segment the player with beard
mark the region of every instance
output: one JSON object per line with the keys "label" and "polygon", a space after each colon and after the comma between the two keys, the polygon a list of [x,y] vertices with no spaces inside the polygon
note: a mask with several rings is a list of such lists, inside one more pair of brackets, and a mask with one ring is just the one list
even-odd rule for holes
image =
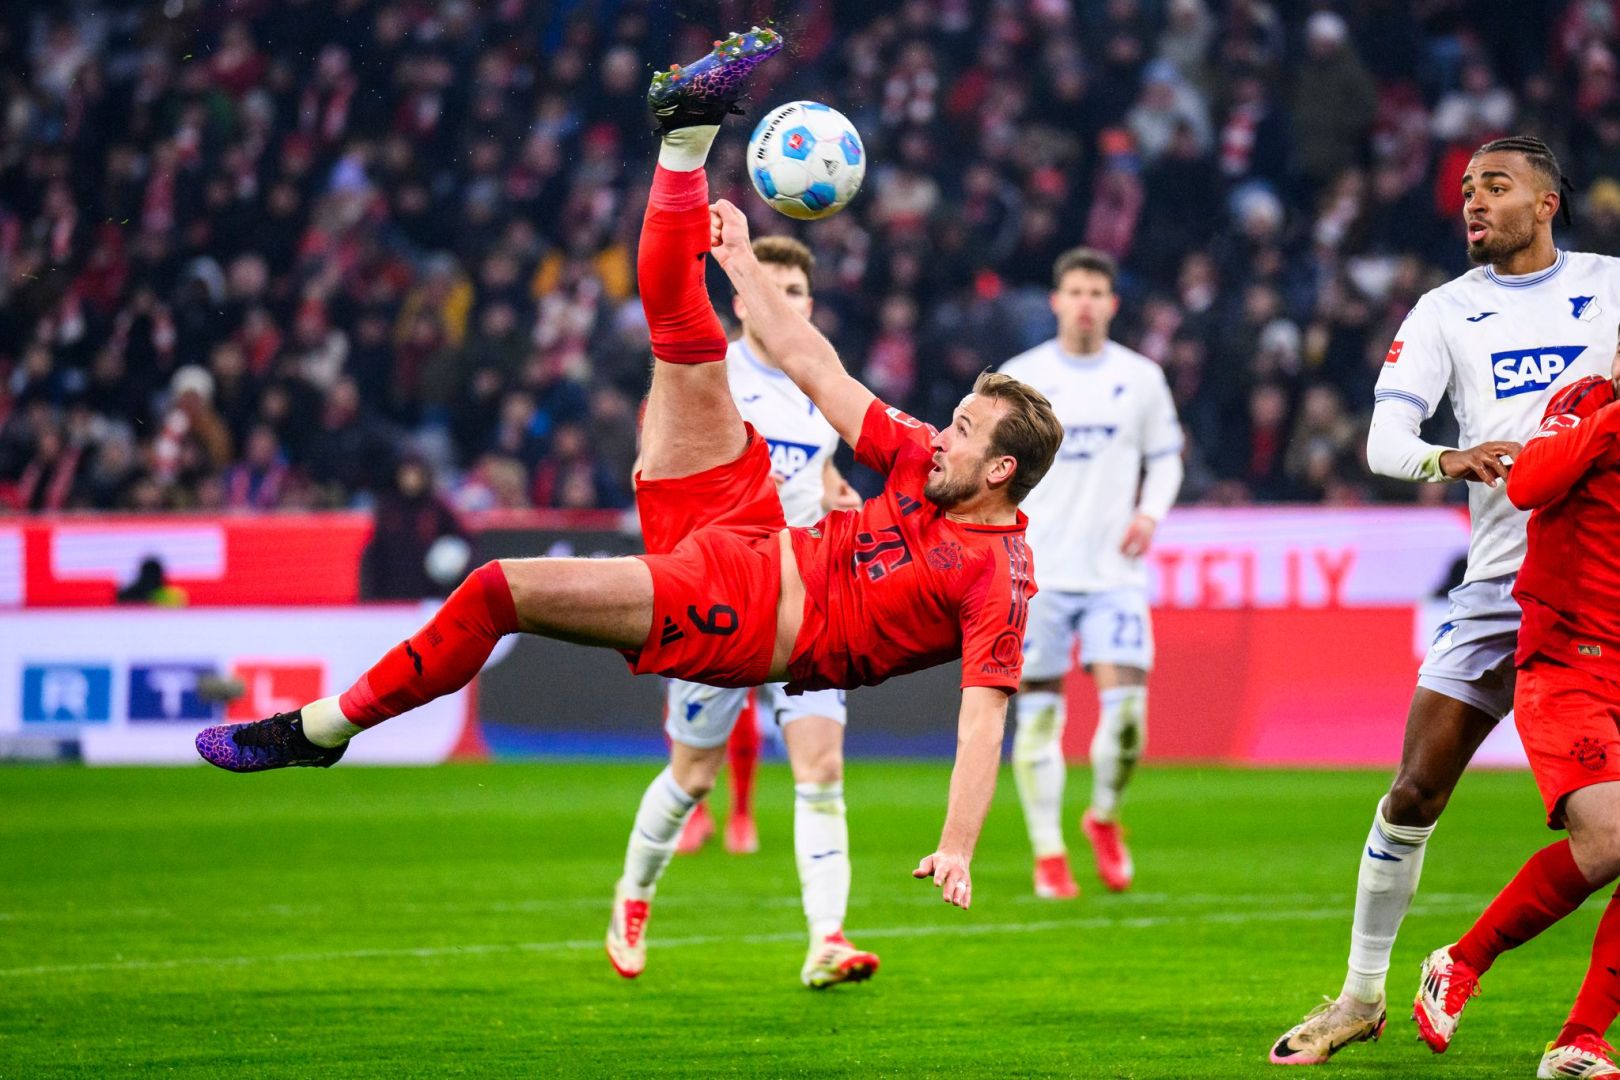
{"label": "player with beard", "polygon": [[[787,300],[751,250],[745,217],[724,199],[710,207],[704,163],[719,128],[755,67],[783,47],[780,33],[758,29],[730,36],[694,64],[657,73],[648,96],[662,139],[638,252],[638,279],[654,357],[636,492],[648,554],[615,559],[543,558],[491,561],[474,572],[418,632],[385,655],[344,693],[252,724],[211,726],[196,737],[200,755],[221,768],[242,772],[336,763],[350,737],[470,682],[503,635],[519,632],[620,650],[634,670],[730,688],[786,681],[788,693],[865,685],[960,658],[963,672],[957,750],[941,838],[912,874],[932,880],[946,902],[965,909],[972,902],[970,860],[995,787],[1009,698],[1020,684],[1022,637],[1035,576],[1018,504],[1049,468],[1063,434],[1047,400],[1008,376],[985,373],[939,432],[886,405],[846,372],[832,346]],[[813,527],[786,527],[766,442],[739,416],[726,373],[727,340],[704,288],[705,255],[718,261],[759,326],[762,347],[868,465],[886,477],[885,490],[856,510],[834,511]]]}
{"label": "player with beard", "polygon": [[[1469,481],[1471,535],[1465,579],[1449,595],[1450,608],[1422,665],[1407,719],[1401,759],[1393,783],[1379,803],[1361,855],[1346,978],[1340,996],[1321,1005],[1275,1043],[1269,1059],[1276,1064],[1321,1064],[1347,1044],[1377,1038],[1385,1024],[1385,983],[1396,934],[1416,892],[1427,841],[1472,755],[1499,720],[1512,709],[1515,681],[1514,656],[1522,617],[1512,591],[1526,548],[1526,514],[1508,502],[1504,482],[1522,441],[1533,433],[1552,394],[1586,375],[1607,373],[1620,312],[1616,259],[1558,250],[1551,227],[1564,204],[1563,173],[1545,142],[1519,135],[1485,143],[1471,159],[1462,180],[1467,251],[1477,268],[1424,295],[1402,323],[1380,374],[1367,450],[1370,466],[1380,474],[1427,482]],[[1449,398],[1465,449],[1429,444],[1418,433],[1443,396]]]}

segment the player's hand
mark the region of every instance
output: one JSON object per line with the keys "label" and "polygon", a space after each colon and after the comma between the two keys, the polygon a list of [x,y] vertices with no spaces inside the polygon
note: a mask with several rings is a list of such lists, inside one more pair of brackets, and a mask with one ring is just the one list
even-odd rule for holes
{"label": "player's hand", "polygon": [[748,224],[745,216],[735,205],[722,198],[710,206],[710,232],[711,254],[724,269],[735,259],[751,252]]}
{"label": "player's hand", "polygon": [[[1522,452],[1522,444],[1514,441],[1490,441],[1466,450],[1452,450],[1442,453],[1439,459],[1439,467],[1448,479],[1481,482],[1495,488],[1498,479],[1505,480],[1512,460]],[[1509,461],[1501,460],[1505,456]]]}
{"label": "player's hand", "polygon": [[932,878],[935,885],[941,889],[943,901],[966,910],[971,904],[971,876],[969,870],[970,857],[937,851],[923,858],[913,873],[914,879]]}
{"label": "player's hand", "polygon": [[840,477],[835,486],[827,488],[822,501],[824,511],[850,510],[857,509],[863,504],[860,495],[847,481]]}
{"label": "player's hand", "polygon": [[1138,514],[1132,519],[1126,530],[1120,546],[1121,553],[1130,558],[1137,558],[1146,554],[1150,548],[1156,531],[1157,523],[1153,518],[1145,514]]}

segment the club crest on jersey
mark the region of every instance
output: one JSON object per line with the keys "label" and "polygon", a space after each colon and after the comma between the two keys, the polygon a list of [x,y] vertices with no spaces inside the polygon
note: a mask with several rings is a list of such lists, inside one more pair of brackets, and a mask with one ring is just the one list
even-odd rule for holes
{"label": "club crest on jersey", "polygon": [[785,480],[790,480],[809,464],[819,449],[816,445],[797,443],[783,440],[766,439],[772,462],[772,471]]}
{"label": "club crest on jersey", "polygon": [[1548,388],[1570,367],[1578,356],[1585,351],[1586,345],[1571,345],[1511,350],[1490,354],[1496,399],[1502,399]]}
{"label": "club crest on jersey", "polygon": [[1572,308],[1572,317],[1579,321],[1590,322],[1601,312],[1601,308],[1595,303],[1595,298],[1590,296],[1577,296],[1568,298]]}
{"label": "club crest on jersey", "polygon": [[1066,426],[1059,456],[1067,460],[1088,460],[1102,451],[1118,431],[1117,425],[1094,424]]}

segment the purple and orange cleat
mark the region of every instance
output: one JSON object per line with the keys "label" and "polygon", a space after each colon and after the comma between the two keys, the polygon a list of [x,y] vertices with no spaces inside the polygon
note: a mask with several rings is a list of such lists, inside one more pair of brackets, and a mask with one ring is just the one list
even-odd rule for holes
{"label": "purple and orange cleat", "polygon": [[300,711],[293,711],[252,723],[219,725],[205,729],[196,736],[195,745],[203,759],[220,768],[235,772],[254,772],[289,767],[330,767],[341,759],[347,747],[347,743],[331,748],[316,746],[305,737]]}
{"label": "purple and orange cleat", "polygon": [[782,49],[785,40],[775,30],[755,27],[746,33],[733,33],[723,40],[715,42],[713,50],[687,66],[675,65],[654,74],[648,93],[648,103],[660,135],[691,126],[720,124],[728,114],[742,114],[736,104],[752,71],[762,62]]}

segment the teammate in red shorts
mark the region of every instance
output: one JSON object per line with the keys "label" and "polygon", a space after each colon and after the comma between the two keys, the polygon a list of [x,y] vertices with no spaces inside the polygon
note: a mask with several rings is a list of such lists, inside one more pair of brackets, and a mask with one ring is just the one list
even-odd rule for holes
{"label": "teammate in red shorts", "polygon": [[[1501,953],[1524,943],[1578,908],[1590,895],[1620,877],[1620,405],[1615,402],[1620,355],[1617,350],[1611,379],[1593,375],[1572,384],[1550,402],[1541,425],[1510,468],[1507,493],[1514,505],[1530,511],[1527,555],[1513,592],[1524,611],[1516,658],[1519,673],[1514,702],[1516,723],[1547,810],[1548,827],[1568,830],[1568,837],[1537,852],[1457,943],[1435,951],[1424,962],[1413,1014],[1422,1037],[1437,1054],[1449,1046],[1463,1007],[1478,991],[1478,981]],[[1588,971],[1565,1026],[1544,1051],[1537,1077],[1620,1076],[1604,1037],[1620,1006],[1620,898],[1612,896],[1597,928]]]}
{"label": "teammate in red shorts", "polygon": [[[637,272],[654,354],[637,494],[648,555],[633,558],[503,560],[480,567],[417,634],[388,653],[344,693],[251,725],[210,727],[196,741],[205,760],[235,771],[335,763],[349,736],[468,683],[502,635],[518,631],[621,650],[634,670],[737,688],[784,680],[789,689],[851,688],[959,658],[964,662],[957,753],[942,838],[913,874],[932,878],[947,902],[966,908],[971,901],[970,859],[995,786],[1008,699],[1018,686],[1028,601],[1036,589],[1018,503],[1045,473],[1063,438],[1047,399],[1011,377],[986,373],[940,432],[886,406],[844,370],[830,343],[787,303],[751,251],[745,218],[725,200],[710,208],[703,161],[749,70],[782,47],[779,34],[757,30],[728,38],[696,64],[656,75],[649,95],[663,138],[643,227]],[[704,289],[705,257],[713,254],[759,322],[764,347],[867,464],[888,476],[886,491],[857,510],[835,511],[814,527],[786,529],[765,444],[739,417],[722,363],[728,345]]]}

